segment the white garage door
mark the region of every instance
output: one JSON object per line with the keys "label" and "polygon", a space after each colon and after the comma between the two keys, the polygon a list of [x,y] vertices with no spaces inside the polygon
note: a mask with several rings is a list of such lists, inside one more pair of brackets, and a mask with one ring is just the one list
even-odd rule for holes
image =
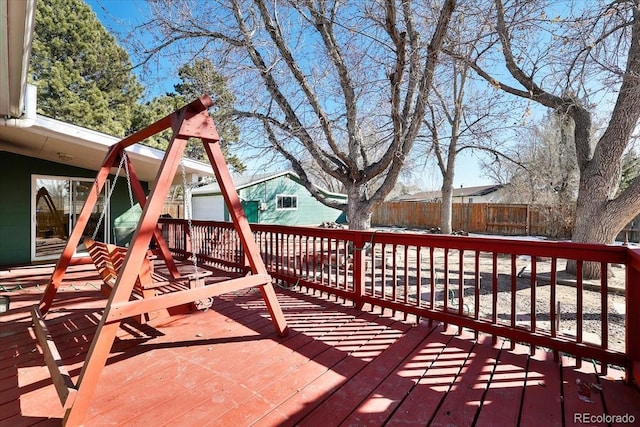
{"label": "white garage door", "polygon": [[222,196],[192,196],[192,205],[193,219],[202,220],[209,220],[224,221],[224,201]]}

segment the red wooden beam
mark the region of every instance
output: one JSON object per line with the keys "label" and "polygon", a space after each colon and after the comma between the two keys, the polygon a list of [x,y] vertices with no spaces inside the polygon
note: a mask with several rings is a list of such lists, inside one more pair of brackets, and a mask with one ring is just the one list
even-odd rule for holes
{"label": "red wooden beam", "polygon": [[628,366],[626,378],[627,382],[635,381],[636,385],[640,388],[640,250],[627,249],[630,260],[626,267],[626,272],[627,276],[626,281],[626,350],[630,358],[630,365]]}
{"label": "red wooden beam", "polygon": [[[157,244],[160,250],[161,255],[172,277],[175,278],[181,276],[177,268],[168,246],[159,229],[156,227],[154,234],[154,240]],[[146,194],[131,162],[128,155],[126,159],[128,164],[130,179],[132,190],[142,209],[144,209],[147,199]]]}
{"label": "red wooden beam", "polygon": [[[234,226],[238,233],[245,255],[254,274],[268,274],[260,254],[247,219],[234,186],[221,149],[216,140],[203,138],[204,146],[214,171],[224,199]],[[272,282],[260,287],[260,288],[268,310],[280,336],[284,336],[287,332],[287,325],[282,311],[277,301]]]}
{"label": "red wooden beam", "polygon": [[[113,308],[128,301],[135,285],[149,246],[151,239],[157,228],[157,224],[165,198],[168,193],[181,157],[187,142],[186,138],[176,136],[174,132],[174,137],[170,143],[159,169],[153,187],[142,212],[141,217],[135,230],[123,265],[120,271],[91,344],[89,351],[81,370],[77,385],[78,391],[74,405],[66,411],[63,421],[64,425],[81,425],[86,415],[99,379],[121,322],[107,323],[108,319]],[[178,128],[187,115],[183,109],[171,114],[171,122]],[[122,152],[127,144],[117,143],[115,149]]]}
{"label": "red wooden beam", "polygon": [[[166,116],[152,124],[130,135],[119,142],[118,145],[123,149],[139,142],[173,126],[172,120],[175,120],[177,114],[175,112]],[[213,106],[213,102],[209,95],[203,95],[203,96],[182,107],[179,111],[185,111],[191,114],[196,114],[204,111]],[[193,132],[190,136],[198,137],[197,129],[189,129]],[[215,139],[218,139],[216,131]],[[215,130],[215,125],[213,129]]]}

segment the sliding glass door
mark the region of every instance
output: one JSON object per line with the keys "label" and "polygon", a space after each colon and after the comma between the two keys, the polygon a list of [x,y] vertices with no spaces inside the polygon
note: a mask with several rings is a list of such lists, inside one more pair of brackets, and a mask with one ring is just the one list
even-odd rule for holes
{"label": "sliding glass door", "polygon": [[[32,215],[33,221],[32,232],[32,261],[55,259],[59,257],[64,248],[93,184],[93,179],[47,176],[32,176]],[[109,224],[109,217],[108,206],[102,222],[98,224],[104,209],[105,195],[107,193],[108,181],[92,213],[84,232],[85,236],[94,236],[98,240],[105,241],[105,224]],[[84,252],[82,240],[75,252]]]}

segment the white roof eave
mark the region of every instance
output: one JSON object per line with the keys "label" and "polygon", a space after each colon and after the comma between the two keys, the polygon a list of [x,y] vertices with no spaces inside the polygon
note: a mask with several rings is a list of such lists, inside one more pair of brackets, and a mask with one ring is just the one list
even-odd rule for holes
{"label": "white roof eave", "polygon": [[[109,148],[120,141],[120,138],[44,116],[38,115],[33,126],[24,130],[44,137],[46,142],[56,140],[60,151],[66,152],[80,149],[93,151],[97,155],[92,159],[93,165],[77,165],[83,167],[97,169],[100,165]],[[132,160],[138,159],[154,163],[158,168],[165,155],[165,151],[140,144],[135,144],[127,148],[127,152],[133,155]],[[184,157],[182,160],[187,174],[193,174],[201,176],[213,176],[212,167],[208,164]],[[147,175],[139,177],[148,180],[153,177]]]}
{"label": "white roof eave", "polygon": [[35,18],[36,0],[0,0],[0,77],[0,118],[19,118],[23,114],[24,102],[34,29]]}

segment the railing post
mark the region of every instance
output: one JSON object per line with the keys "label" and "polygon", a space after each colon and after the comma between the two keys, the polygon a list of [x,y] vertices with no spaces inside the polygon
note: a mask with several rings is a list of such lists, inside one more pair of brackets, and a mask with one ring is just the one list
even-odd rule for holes
{"label": "railing post", "polygon": [[626,374],[626,382],[630,384],[633,380],[639,388],[640,386],[640,338],[640,304],[640,251],[628,249],[629,257],[629,262],[626,269],[626,332],[626,347],[628,356],[630,360],[630,366],[627,367]]}
{"label": "railing post", "polygon": [[362,309],[364,303],[363,299],[364,293],[365,271],[365,264],[363,261],[363,256],[365,241],[362,232],[356,232],[353,239],[353,269],[354,291],[354,304],[357,309]]}
{"label": "railing post", "polygon": [[187,225],[186,221],[184,221],[182,225],[182,226],[184,230],[184,234],[185,238],[184,243],[185,253],[184,255],[186,258],[187,254],[192,254],[192,241],[191,230]]}
{"label": "railing post", "polygon": [[[243,267],[243,271],[241,271],[245,274],[251,271],[251,265],[245,249],[240,242],[240,249],[241,259]],[[260,253],[260,248],[258,245],[258,247]],[[261,256],[262,258],[262,253]]]}

